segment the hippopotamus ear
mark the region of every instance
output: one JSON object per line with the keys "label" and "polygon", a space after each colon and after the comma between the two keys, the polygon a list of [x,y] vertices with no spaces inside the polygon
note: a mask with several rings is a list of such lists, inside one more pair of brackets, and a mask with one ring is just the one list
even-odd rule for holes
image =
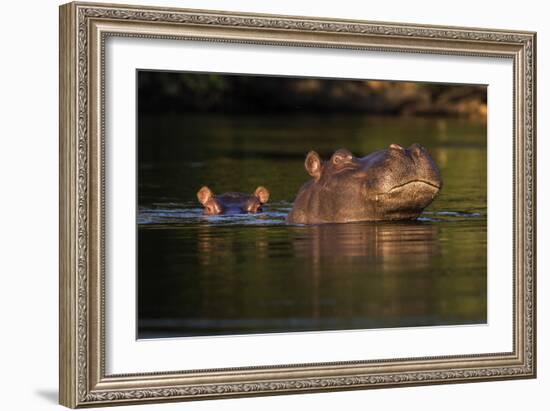
{"label": "hippopotamus ear", "polygon": [[268,190],[264,187],[262,186],[258,186],[254,193],[254,195],[257,197],[261,204],[264,204],[268,202],[269,196],[270,195]]}
{"label": "hippopotamus ear", "polygon": [[322,162],[320,156],[314,151],[310,151],[306,157],[305,164],[305,168],[308,173],[317,180],[319,179],[321,174]]}
{"label": "hippopotamus ear", "polygon": [[213,193],[212,192],[207,186],[203,186],[197,193],[197,197],[199,202],[203,205],[204,205],[213,197]]}

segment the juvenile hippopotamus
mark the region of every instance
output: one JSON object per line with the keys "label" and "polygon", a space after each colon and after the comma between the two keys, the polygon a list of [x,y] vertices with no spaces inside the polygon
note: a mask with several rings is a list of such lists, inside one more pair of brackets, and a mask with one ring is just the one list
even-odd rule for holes
{"label": "juvenile hippopotamus", "polygon": [[391,144],[388,148],[374,152],[365,157],[358,158],[346,149],[339,149],[334,153],[329,161],[323,161],[315,151],[308,152],[305,162],[306,171],[314,178],[301,187],[294,202],[293,208],[287,217],[287,222],[300,224],[341,223],[357,221],[408,220],[416,219],[424,209],[431,203],[442,187],[442,182],[439,170],[425,148],[416,143],[405,149],[398,144]]}
{"label": "juvenile hippopotamus", "polygon": [[215,195],[207,186],[203,186],[197,193],[197,197],[199,201],[204,207],[204,214],[208,215],[225,214],[232,214],[255,213],[261,211],[261,206],[269,200],[269,192],[265,187],[259,186],[253,194],[249,194],[236,192],[231,192]]}

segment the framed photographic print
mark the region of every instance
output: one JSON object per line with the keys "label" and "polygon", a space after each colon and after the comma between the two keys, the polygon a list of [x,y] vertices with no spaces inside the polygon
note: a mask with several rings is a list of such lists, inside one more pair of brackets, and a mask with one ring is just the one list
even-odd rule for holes
{"label": "framed photographic print", "polygon": [[72,407],[465,382],[536,377],[535,284],[535,33],[510,31],[83,3],[70,3],[60,7],[60,403]]}

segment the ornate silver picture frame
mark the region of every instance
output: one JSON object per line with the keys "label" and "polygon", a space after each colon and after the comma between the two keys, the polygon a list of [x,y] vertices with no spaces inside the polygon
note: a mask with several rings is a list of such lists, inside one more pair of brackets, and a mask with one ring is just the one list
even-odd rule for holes
{"label": "ornate silver picture frame", "polygon": [[[536,112],[536,34],[529,32],[323,19],[313,18],[84,3],[70,3],[60,7],[60,403],[70,408],[136,403],[298,393],[527,378],[536,377],[536,214],[535,210]],[[401,358],[387,358],[321,363],[300,363],[285,365],[270,365],[270,358],[265,358],[265,366],[183,370],[110,375],[106,373],[105,258],[105,185],[105,42],[113,37],[251,44],[255,45],[346,49],[433,55],[471,56],[507,59],[513,63],[513,160],[513,251],[513,349],[508,352],[491,352],[483,354]]]}

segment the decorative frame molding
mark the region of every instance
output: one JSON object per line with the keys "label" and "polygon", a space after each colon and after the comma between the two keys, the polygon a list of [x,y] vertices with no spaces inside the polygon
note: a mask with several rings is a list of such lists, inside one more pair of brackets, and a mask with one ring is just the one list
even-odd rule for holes
{"label": "decorative frame molding", "polygon": [[[536,33],[527,32],[321,19],[314,18],[83,3],[70,3],[60,7],[60,403],[68,407],[97,406],[156,401],[181,400],[337,390],[465,382],[518,378],[534,378],[536,374],[536,292],[535,135]],[[106,375],[104,364],[104,127],[104,44],[108,36],[120,36],[295,46],[342,48],[415,53],[487,56],[513,59],[514,66],[514,331],[512,352],[478,355],[311,364],[122,375]]]}

